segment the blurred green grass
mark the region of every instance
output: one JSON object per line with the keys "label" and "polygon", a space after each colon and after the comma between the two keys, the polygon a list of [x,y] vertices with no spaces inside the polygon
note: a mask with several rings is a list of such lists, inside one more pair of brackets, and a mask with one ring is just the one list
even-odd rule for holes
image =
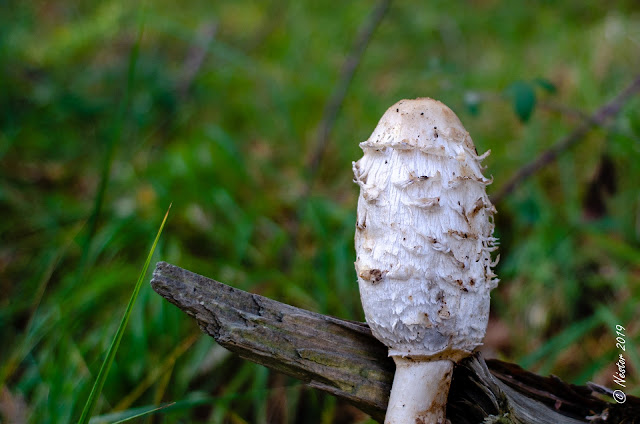
{"label": "blurred green grass", "polygon": [[[359,29],[375,3],[360,1],[346,3],[226,1],[177,3],[162,0],[140,6],[120,0],[97,2],[23,2],[7,0],[0,9],[0,326],[4,339],[0,349],[1,404],[14,405],[28,422],[69,422],[77,419],[108,347],[161,216],[172,201],[173,211],[155,257],[232,285],[302,307],[348,319],[363,319],[352,262],[357,187],[352,183],[351,162],[362,156],[357,143],[366,139],[387,107],[402,97],[430,96],[443,101],[457,112],[481,152],[491,148],[487,173],[494,175],[493,193],[510,175],[581,122],[574,112],[589,113],[611,99],[634,78],[640,67],[640,10],[635,2],[541,2],[535,7],[498,1],[394,2],[371,40],[341,108],[309,196],[305,196],[308,160],[326,102]],[[525,183],[498,205],[497,232],[502,241],[498,274],[503,282],[494,293],[490,352],[534,371],[582,384],[590,380],[611,387],[616,355],[615,324],[626,326],[630,394],[640,395],[640,363],[635,352],[640,342],[640,99],[634,97],[608,127],[593,130],[579,144]],[[297,382],[235,358],[204,336],[189,318],[144,286],[98,406],[102,414],[121,412],[113,421],[166,402],[179,402],[154,420],[165,422],[366,422],[367,418],[330,397],[302,387]],[[555,85],[555,93],[538,86],[532,116],[522,123],[508,91],[540,78]],[[92,237],[89,218],[95,209],[103,169],[108,169],[103,202]],[[142,26],[143,30],[133,68],[130,58]],[[476,110],[466,102],[474,92],[481,100]],[[613,178],[597,172],[609,162]],[[609,180],[615,180],[615,193],[605,191]],[[563,105],[562,114],[544,105]],[[0,415],[8,423],[7,408]]]}

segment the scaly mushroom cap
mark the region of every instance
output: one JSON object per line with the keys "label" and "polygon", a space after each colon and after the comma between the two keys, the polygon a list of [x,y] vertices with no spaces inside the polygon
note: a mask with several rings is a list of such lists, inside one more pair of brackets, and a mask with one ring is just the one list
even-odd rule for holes
{"label": "scaly mushroom cap", "polygon": [[388,108],[368,141],[360,143],[365,155],[353,165],[355,181],[360,187],[355,241],[357,258],[355,263],[365,315],[374,335],[389,347],[389,356],[435,359],[445,358],[456,360],[467,355],[483,341],[489,314],[490,291],[498,282],[492,268],[491,252],[495,250],[492,216],[495,210],[484,189],[491,182],[482,175],[481,161],[489,152],[479,156],[470,137],[457,117],[446,105],[428,97],[412,100],[403,100]]}

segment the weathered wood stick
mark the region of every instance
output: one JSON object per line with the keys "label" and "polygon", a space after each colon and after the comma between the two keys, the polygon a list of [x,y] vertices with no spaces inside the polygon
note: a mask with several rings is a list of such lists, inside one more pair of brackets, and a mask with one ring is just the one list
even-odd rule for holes
{"label": "weathered wood stick", "polygon": [[[242,291],[164,262],[158,262],[151,283],[154,290],[195,319],[203,331],[216,339],[222,346],[244,358],[291,376],[348,401],[377,420],[383,421],[393,378],[394,364],[387,356],[387,348],[374,338],[366,324],[344,320],[307,311],[260,296]],[[491,423],[547,424],[601,423],[640,422],[640,399],[628,397],[626,404],[612,404],[594,396],[589,388],[567,384],[556,378],[544,378],[525,371],[516,365],[494,360],[486,361],[478,354],[464,360],[456,366],[447,406],[447,418],[454,424],[477,424],[488,418]]]}

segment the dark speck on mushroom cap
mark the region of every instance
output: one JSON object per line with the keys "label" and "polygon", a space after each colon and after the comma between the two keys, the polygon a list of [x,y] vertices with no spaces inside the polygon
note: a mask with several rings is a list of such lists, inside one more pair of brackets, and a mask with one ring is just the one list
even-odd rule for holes
{"label": "dark speck on mushroom cap", "polygon": [[470,149],[475,150],[472,140],[457,116],[451,109],[441,102],[427,97],[401,100],[389,108],[382,117],[368,141],[370,143],[389,143],[392,138],[396,142],[406,142],[417,147],[431,144],[431,140],[440,137],[448,138],[452,141],[463,143]]}

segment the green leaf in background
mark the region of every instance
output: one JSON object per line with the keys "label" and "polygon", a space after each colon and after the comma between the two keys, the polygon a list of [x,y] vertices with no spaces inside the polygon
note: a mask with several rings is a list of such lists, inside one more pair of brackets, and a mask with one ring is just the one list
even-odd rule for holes
{"label": "green leaf in background", "polygon": [[557,90],[556,86],[550,80],[540,77],[542,78],[537,78],[533,80],[533,83],[537,85],[543,89],[547,92],[551,94],[556,94]]}
{"label": "green leaf in background", "polygon": [[137,298],[152,257],[165,224],[171,207],[170,205],[162,222],[152,246],[147,257],[146,261],[137,281],[123,317],[110,346],[106,357],[99,372],[88,399],[87,400],[80,418],[78,424],[88,424],[91,414],[97,402],[107,377],[110,368],[114,360],[117,351],[131,314],[133,307]]}
{"label": "green leaf in background", "polygon": [[481,97],[479,93],[472,91],[467,91],[464,96],[464,102],[467,109],[470,114],[474,116],[478,115],[480,111],[481,101]]}
{"label": "green leaf in background", "polygon": [[536,95],[532,84],[522,81],[515,81],[505,90],[505,94],[511,99],[514,111],[522,122],[527,122],[532,114],[536,104]]}

